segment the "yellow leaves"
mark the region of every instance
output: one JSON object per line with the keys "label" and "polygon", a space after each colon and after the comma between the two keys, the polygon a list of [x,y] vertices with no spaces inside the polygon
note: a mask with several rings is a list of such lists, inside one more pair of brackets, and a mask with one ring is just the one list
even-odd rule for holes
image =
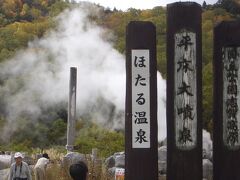
{"label": "yellow leaves", "polygon": [[142,17],[147,19],[148,18],[152,17],[152,11],[150,10],[143,10],[141,13],[141,15]]}
{"label": "yellow leaves", "polygon": [[227,14],[223,16],[216,16],[214,19],[215,24],[216,24],[222,21],[229,21],[234,19],[228,14]]}
{"label": "yellow leaves", "polygon": [[38,37],[42,36],[44,32],[48,29],[50,25],[48,21],[46,19],[45,21],[31,22],[16,22],[5,27],[5,28],[12,29],[10,30],[14,31],[14,35],[16,35],[16,36],[25,34],[29,36],[38,36]]}
{"label": "yellow leaves", "polygon": [[34,19],[38,19],[41,15],[41,11],[35,8],[32,8],[31,11],[31,15],[33,18]]}
{"label": "yellow leaves", "polygon": [[20,15],[23,16],[27,15],[28,11],[29,13],[30,7],[28,6],[29,5],[25,3],[23,6],[22,11],[21,9]]}
{"label": "yellow leaves", "polygon": [[6,0],[8,1],[4,1],[2,5],[2,8],[5,14],[10,17],[16,17],[17,15],[17,14],[22,7],[22,2],[19,0]]}
{"label": "yellow leaves", "polygon": [[48,5],[48,1],[47,0],[43,0],[42,2],[41,0],[41,4],[43,7],[47,7]]}
{"label": "yellow leaves", "polygon": [[203,21],[208,20],[213,20],[214,14],[215,13],[211,10],[206,10],[208,11],[204,11],[202,14],[202,19]]}
{"label": "yellow leaves", "polygon": [[204,11],[202,15],[203,25],[205,25],[206,26],[205,22],[208,22],[208,24],[207,24],[210,28],[209,24],[209,21],[212,21],[213,26],[214,25],[222,21],[226,21],[233,20],[232,15],[225,11],[227,10],[220,8],[214,8],[216,9]]}
{"label": "yellow leaves", "polygon": [[203,32],[212,31],[213,29],[213,24],[212,20],[205,20],[202,24],[202,26]]}

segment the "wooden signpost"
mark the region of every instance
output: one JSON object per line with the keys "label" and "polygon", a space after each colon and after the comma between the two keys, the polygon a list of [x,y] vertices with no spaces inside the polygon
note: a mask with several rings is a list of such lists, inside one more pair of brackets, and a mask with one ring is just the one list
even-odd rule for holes
{"label": "wooden signpost", "polygon": [[214,30],[214,115],[213,151],[214,149],[213,158],[214,165],[213,168],[213,180],[240,180],[240,21],[233,21],[231,22],[223,22],[216,26]]}
{"label": "wooden signpost", "polygon": [[167,5],[167,149],[167,176],[168,180],[202,180],[202,118],[201,113],[202,109],[201,74],[202,69],[201,28],[201,6],[193,2],[178,2]]}
{"label": "wooden signpost", "polygon": [[129,23],[127,27],[126,44],[126,71],[127,75],[126,84],[126,99],[125,144],[125,151],[126,155],[125,160],[125,180],[158,180],[158,164],[157,141],[157,93],[156,48],[156,29],[154,25],[149,22],[134,21]]}

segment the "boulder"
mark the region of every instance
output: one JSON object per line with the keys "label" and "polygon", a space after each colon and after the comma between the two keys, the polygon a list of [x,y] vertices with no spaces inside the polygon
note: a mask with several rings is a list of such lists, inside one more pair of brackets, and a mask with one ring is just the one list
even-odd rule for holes
{"label": "boulder", "polygon": [[111,167],[113,168],[110,168],[107,170],[108,176],[113,177],[115,176],[116,167]]}
{"label": "boulder", "polygon": [[121,155],[117,155],[115,158],[115,167],[124,168],[125,166],[125,154],[119,154]]}
{"label": "boulder", "polygon": [[12,159],[12,156],[10,155],[0,155],[0,170],[5,169],[10,167]]}
{"label": "boulder", "polygon": [[159,175],[162,175],[167,174],[167,162],[165,161],[158,161],[158,169]]}
{"label": "boulder", "polygon": [[113,155],[115,159],[117,157],[115,156],[124,155],[126,153],[124,152],[116,152],[117,153],[113,153],[115,154]]}
{"label": "boulder", "polygon": [[9,173],[9,169],[3,169],[5,170],[0,170],[0,180],[7,180],[8,178]]}
{"label": "boulder", "polygon": [[34,165],[35,163],[33,158],[27,155],[25,155],[23,159],[23,161],[27,163],[29,165]]}
{"label": "boulder", "polygon": [[114,156],[112,156],[108,157],[105,161],[105,166],[107,169],[111,168],[115,166],[115,160]]}
{"label": "boulder", "polygon": [[157,144],[160,146],[167,146],[167,138],[164,139]]}
{"label": "boulder", "polygon": [[203,159],[207,159],[212,160],[212,153],[213,149],[212,146],[212,142],[211,138],[210,133],[209,133],[205,130],[203,130],[203,135],[202,133],[203,140],[202,144],[203,152]]}
{"label": "boulder", "polygon": [[158,160],[161,161],[165,161],[166,163],[167,159],[167,147],[165,146],[160,146],[162,147],[158,148]]}
{"label": "boulder", "polygon": [[166,146],[162,146],[158,148],[158,167],[159,175],[163,175],[167,173],[167,148]]}
{"label": "boulder", "polygon": [[64,168],[69,169],[70,165],[78,162],[85,162],[83,163],[87,164],[86,156],[83,154],[76,152],[71,152],[67,153],[63,158],[62,161],[62,165]]}
{"label": "boulder", "polygon": [[208,159],[203,159],[203,178],[204,178],[208,180],[212,180],[213,170],[213,166],[212,162]]}

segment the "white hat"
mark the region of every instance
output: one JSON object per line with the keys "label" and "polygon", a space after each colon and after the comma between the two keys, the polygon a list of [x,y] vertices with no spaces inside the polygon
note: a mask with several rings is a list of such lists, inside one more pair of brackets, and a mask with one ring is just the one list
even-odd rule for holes
{"label": "white hat", "polygon": [[22,154],[20,152],[16,152],[14,156],[14,158],[18,158],[19,157],[24,158]]}

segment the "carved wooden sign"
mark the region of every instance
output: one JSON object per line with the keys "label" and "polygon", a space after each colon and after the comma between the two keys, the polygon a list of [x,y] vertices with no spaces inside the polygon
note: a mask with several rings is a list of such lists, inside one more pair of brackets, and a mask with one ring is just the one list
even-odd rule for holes
{"label": "carved wooden sign", "polygon": [[196,109],[197,107],[196,103],[197,99],[196,97],[197,93],[196,78],[196,37],[195,33],[186,30],[182,30],[181,32],[175,34],[175,58],[174,56],[175,65],[174,72],[175,76],[174,80],[175,94],[174,110],[175,118],[175,129],[176,135],[175,139],[177,147],[181,149],[190,149],[196,146],[197,128],[197,113]]}
{"label": "carved wooden sign", "polygon": [[240,21],[224,21],[215,26],[214,31],[214,59],[213,63],[214,77],[214,97],[213,120],[214,125],[213,142],[213,180],[224,180],[228,179],[235,180],[239,180],[240,174],[240,121],[240,51]]}
{"label": "carved wooden sign", "polygon": [[127,25],[126,40],[126,105],[125,128],[125,180],[138,180],[142,179],[147,180],[158,180],[158,154],[157,150],[158,144],[157,134],[158,130],[157,121],[157,83],[156,38],[156,28],[151,22],[141,21],[132,21]]}
{"label": "carved wooden sign", "polygon": [[224,47],[223,49],[222,47],[223,73],[223,139],[224,145],[228,147],[230,149],[239,149],[240,145],[240,134],[239,130],[240,124],[240,94],[239,96],[240,82],[239,80],[240,76],[240,47]]}
{"label": "carved wooden sign", "polygon": [[167,176],[168,180],[202,180],[202,95],[202,72],[202,46],[201,19],[202,9],[200,5],[194,2],[175,2],[177,3],[168,4],[167,9],[167,151]]}
{"label": "carved wooden sign", "polygon": [[149,54],[149,50],[132,50],[132,147],[135,148],[150,148],[150,79]]}

